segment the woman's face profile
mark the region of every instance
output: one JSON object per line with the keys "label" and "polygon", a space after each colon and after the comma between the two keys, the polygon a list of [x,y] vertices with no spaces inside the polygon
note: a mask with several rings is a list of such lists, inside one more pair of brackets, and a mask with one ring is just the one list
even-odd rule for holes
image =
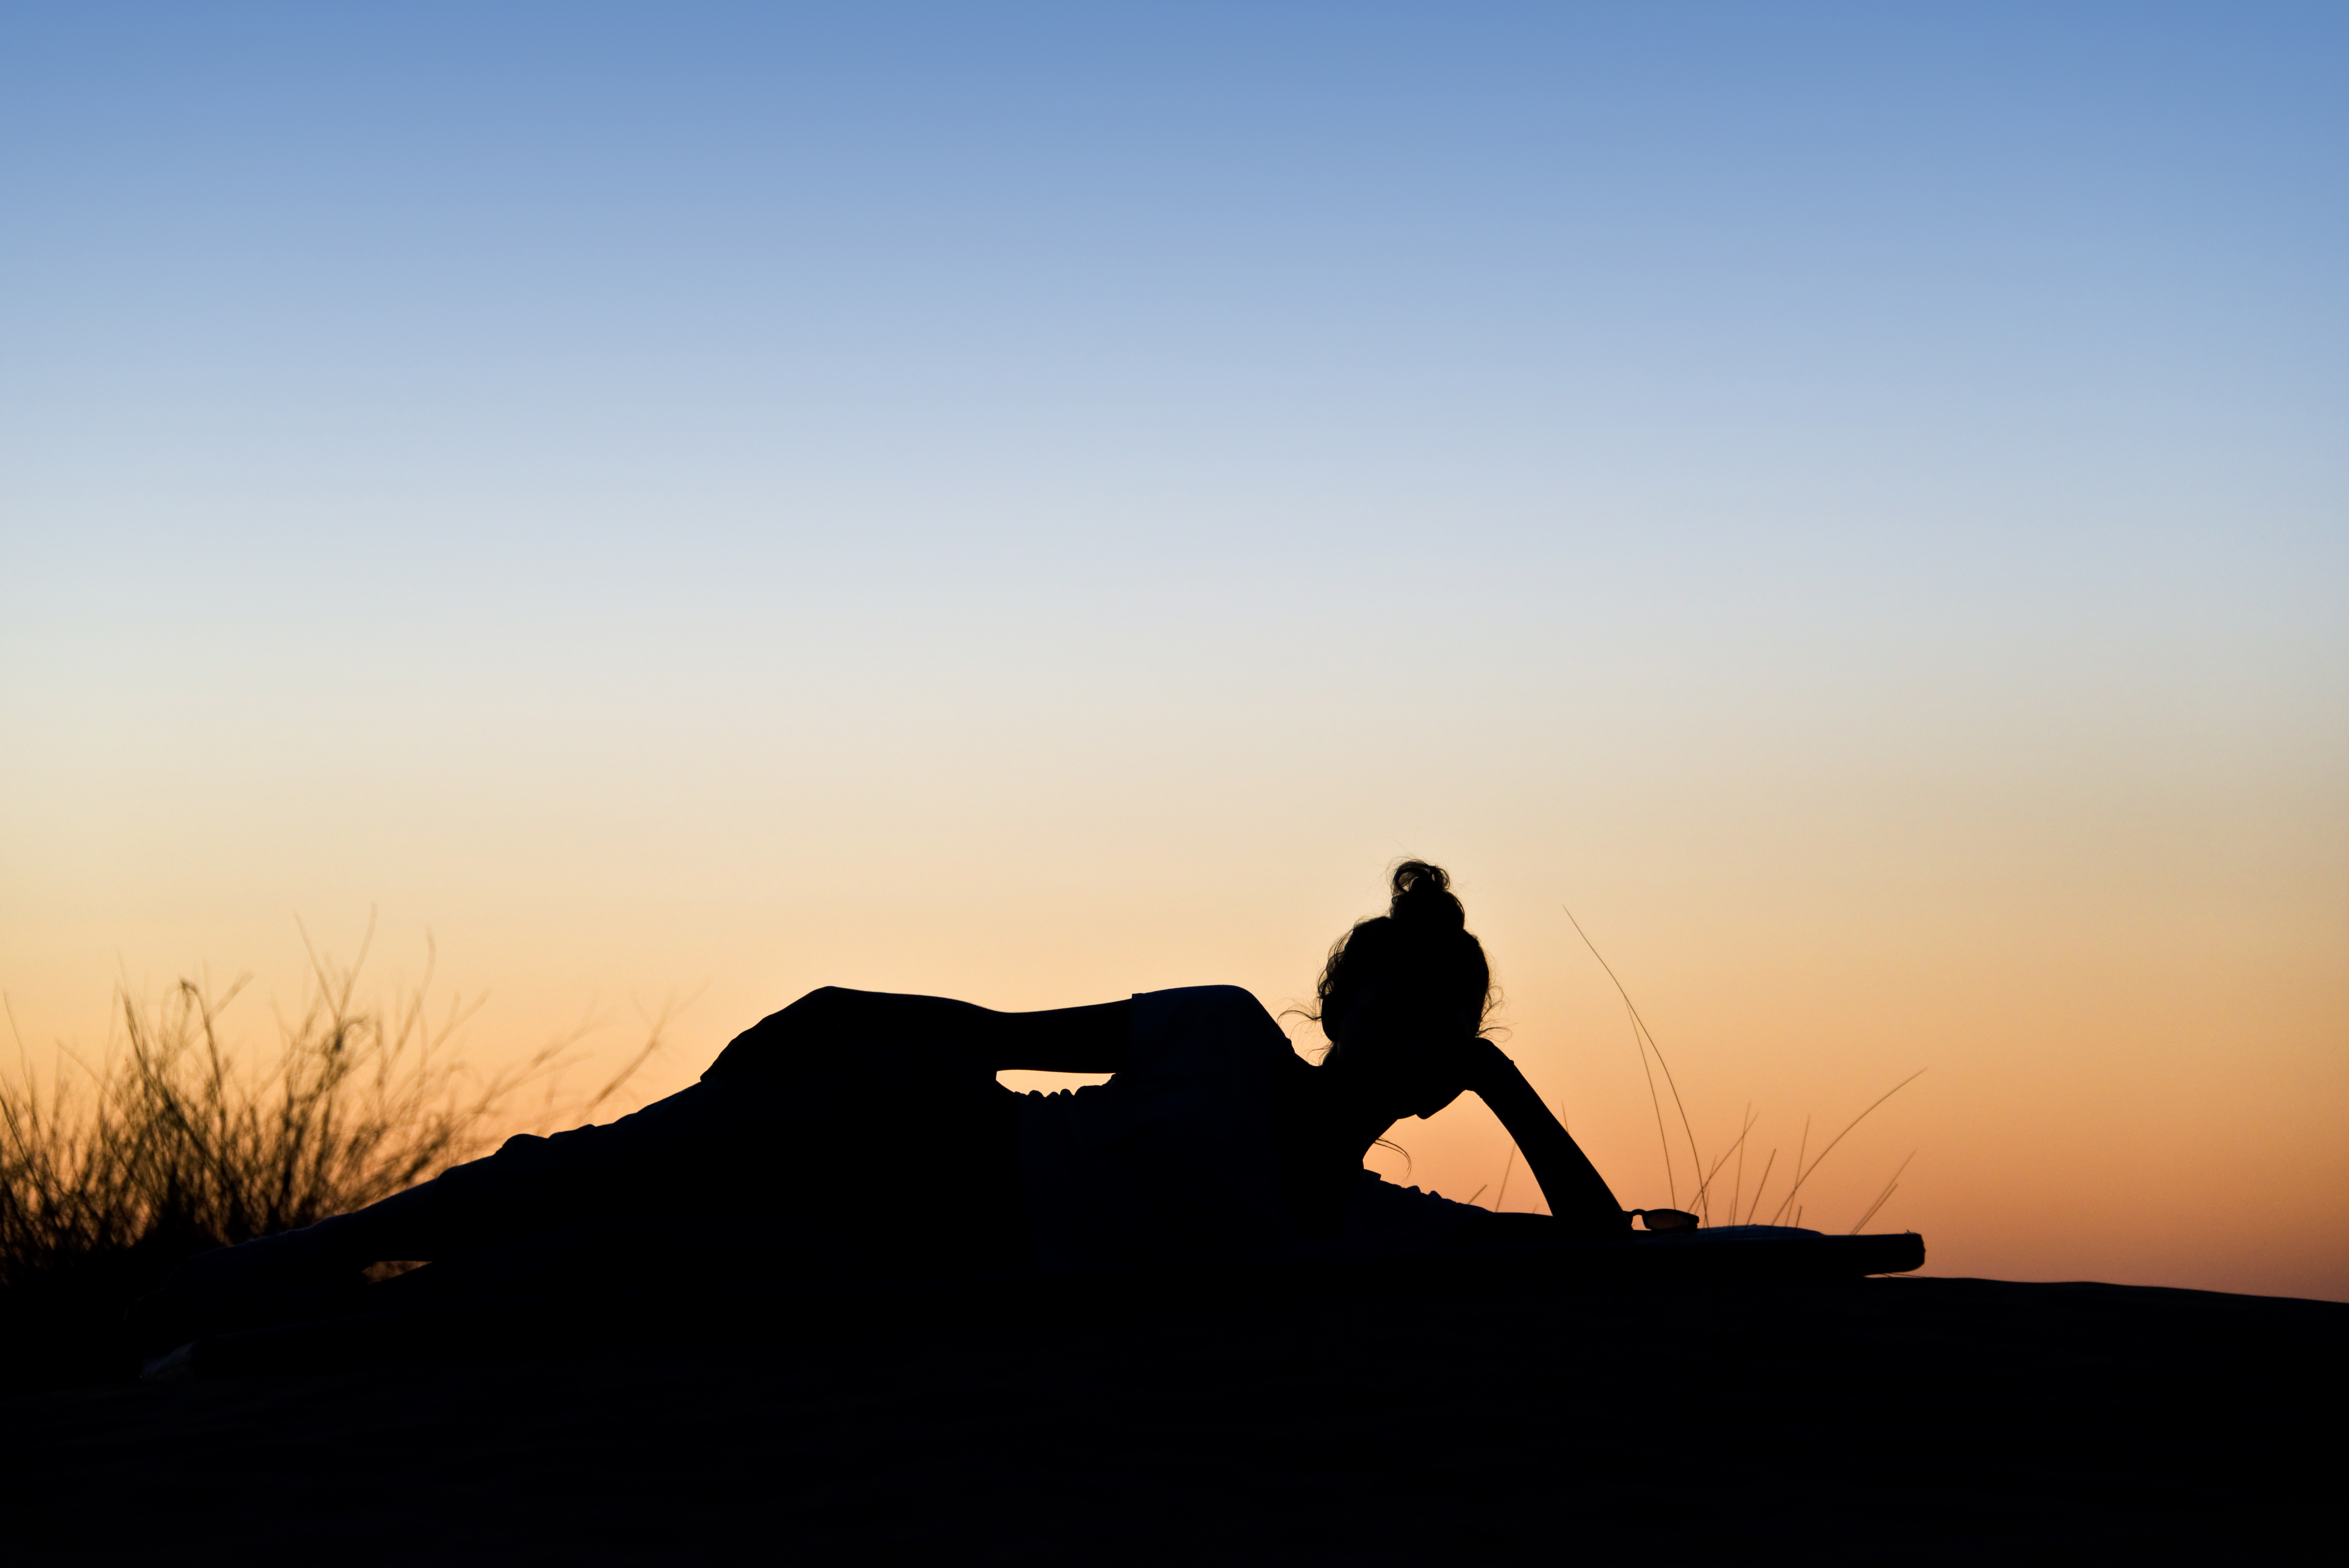
{"label": "woman's face profile", "polygon": [[1333,1045],[1324,1062],[1353,1078],[1370,1102],[1392,1109],[1393,1116],[1434,1116],[1464,1090],[1467,1075],[1466,1049],[1476,1038],[1477,1011],[1475,1007],[1447,1007],[1423,997],[1405,996],[1384,985],[1373,985],[1350,1005],[1330,1032]]}

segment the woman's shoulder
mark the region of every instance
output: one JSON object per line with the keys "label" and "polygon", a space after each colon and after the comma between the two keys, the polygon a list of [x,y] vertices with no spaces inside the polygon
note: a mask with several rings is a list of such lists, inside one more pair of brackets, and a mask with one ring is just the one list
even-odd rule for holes
{"label": "woman's shoulder", "polygon": [[1278,1023],[1257,997],[1244,988],[1232,985],[1197,985],[1136,994],[1133,999],[1133,1044],[1137,1065],[1206,1055],[1241,1054],[1257,1057],[1272,1052],[1293,1054]]}

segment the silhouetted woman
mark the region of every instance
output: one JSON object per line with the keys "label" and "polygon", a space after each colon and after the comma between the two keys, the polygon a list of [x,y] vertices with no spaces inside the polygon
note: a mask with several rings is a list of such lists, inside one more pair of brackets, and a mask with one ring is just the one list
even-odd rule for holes
{"label": "silhouetted woman", "polygon": [[[166,1294],[205,1317],[265,1300],[274,1287],[390,1259],[435,1262],[396,1284],[402,1290],[558,1285],[567,1278],[734,1281],[980,1270],[1078,1270],[1349,1252],[1402,1252],[1624,1233],[1630,1217],[1512,1062],[1480,1032],[1493,993],[1486,958],[1441,869],[1414,860],[1394,869],[1389,913],[1359,922],[1333,948],[1319,980],[1317,1016],[1331,1045],[1319,1067],[1298,1056],[1271,1016],[1247,991],[1221,985],[1162,991],[1092,1006],[1006,1014],[944,998],[820,988],[733,1039],[695,1086],[609,1125],[510,1140],[495,1154],[355,1213],[191,1261]],[[1364,1154],[1401,1117],[1433,1115],[1465,1090],[1484,1099],[1513,1137],[1547,1200],[1551,1216],[1495,1213],[1383,1182],[1362,1168]],[[1055,1093],[1014,1093],[995,1081],[1005,1068],[1112,1075],[1106,1084]]]}

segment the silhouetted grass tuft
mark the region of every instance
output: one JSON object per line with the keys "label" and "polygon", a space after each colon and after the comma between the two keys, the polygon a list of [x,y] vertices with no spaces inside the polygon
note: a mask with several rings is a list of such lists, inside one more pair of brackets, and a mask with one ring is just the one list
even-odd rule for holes
{"label": "silhouetted grass tuft", "polygon": [[[555,1113],[555,1073],[572,1059],[582,1030],[547,1045],[518,1067],[482,1078],[454,1051],[455,1036],[475,1008],[454,997],[436,1014],[428,1011],[430,975],[385,1006],[363,1006],[354,998],[361,959],[341,969],[312,954],[311,991],[298,1018],[280,1017],[274,1057],[243,1050],[223,1032],[222,1017],[245,981],[215,993],[205,981],[182,980],[154,1005],[118,993],[115,1036],[101,1064],[90,1068],[61,1049],[45,1090],[18,1035],[19,1075],[0,1080],[0,1382],[55,1381],[121,1370],[113,1332],[126,1306],[194,1253],[305,1225],[384,1198],[478,1153],[513,1123],[517,1092],[533,1084],[546,1088],[543,1117]],[[580,1115],[614,1093],[658,1046],[658,1022],[643,1050],[592,1099],[559,1108]]]}

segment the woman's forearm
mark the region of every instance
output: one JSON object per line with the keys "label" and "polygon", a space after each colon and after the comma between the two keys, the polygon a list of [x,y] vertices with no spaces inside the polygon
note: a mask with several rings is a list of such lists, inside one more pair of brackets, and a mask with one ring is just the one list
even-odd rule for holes
{"label": "woman's forearm", "polygon": [[908,994],[874,993],[826,986],[808,994],[736,1038],[704,1077],[719,1078],[738,1070],[772,1070],[777,1064],[818,1064],[830,1053],[869,1052],[913,1043],[941,1047],[991,1073],[1012,1068],[1107,1075],[1123,1069],[1128,1052],[1132,1005],[1130,1001],[1020,1013],[1000,1012],[949,998]]}
{"label": "woman's forearm", "polygon": [[1129,1054],[1133,1005],[1130,999],[1110,1003],[1029,1012],[991,1015],[1003,1022],[997,1027],[996,1069],[1012,1069],[1096,1074],[1123,1071]]}
{"label": "woman's forearm", "polygon": [[980,1051],[992,1070],[1025,1070],[1097,1074],[1122,1071],[1128,1055],[1132,1001],[1022,1012],[1003,1012],[950,999],[912,995],[848,992],[846,1006],[864,1025],[880,1033],[924,1030],[935,1038],[968,1044]]}
{"label": "woman's forearm", "polygon": [[1628,1227],[1630,1218],[1590,1161],[1516,1068],[1497,1047],[1488,1047],[1471,1087],[1502,1121],[1532,1171],[1554,1216],[1578,1230],[1615,1232]]}

